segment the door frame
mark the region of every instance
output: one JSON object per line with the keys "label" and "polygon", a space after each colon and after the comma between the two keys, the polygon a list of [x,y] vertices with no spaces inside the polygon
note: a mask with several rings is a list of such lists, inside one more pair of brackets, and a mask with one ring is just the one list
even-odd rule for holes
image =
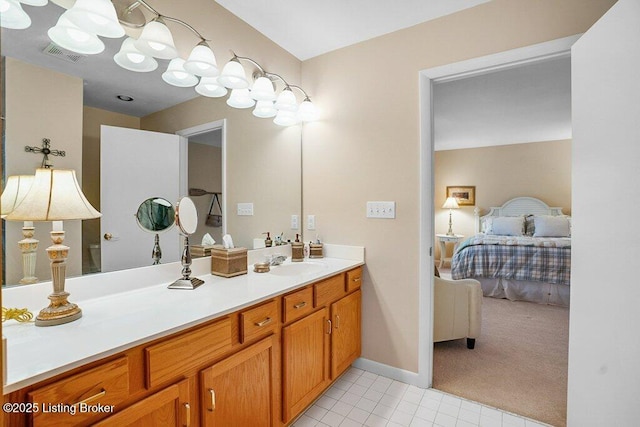
{"label": "door frame", "polygon": [[428,260],[419,264],[419,315],[418,348],[418,386],[431,388],[433,379],[433,282],[434,268],[433,261],[434,225],[435,212],[433,204],[434,184],[433,164],[434,142],[433,103],[433,84],[461,79],[531,63],[557,58],[570,56],[572,46],[583,34],[577,34],[572,36],[472,59],[423,70],[419,72],[420,150],[420,211],[419,260]]}
{"label": "door frame", "polygon": [[216,130],[221,128],[221,168],[222,194],[221,198],[222,208],[222,235],[227,234],[227,220],[228,216],[227,199],[227,181],[226,177],[227,157],[226,119],[221,119],[177,131],[176,134],[185,138],[185,143],[181,145],[180,183],[180,187],[181,196],[188,196],[188,138],[194,136]]}

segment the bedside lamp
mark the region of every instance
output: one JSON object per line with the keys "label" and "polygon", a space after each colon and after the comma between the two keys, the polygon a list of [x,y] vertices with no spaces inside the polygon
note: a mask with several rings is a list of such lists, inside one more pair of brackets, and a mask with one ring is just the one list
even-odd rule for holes
{"label": "bedside lamp", "polygon": [[62,170],[44,168],[36,170],[33,185],[22,201],[5,219],[11,220],[34,221],[53,221],[51,236],[53,243],[47,250],[51,266],[53,293],[48,297],[51,301],[49,306],[41,310],[35,321],[36,326],[50,326],[67,323],[79,319],[82,314],[81,310],[77,305],[67,301],[69,293],[64,290],[66,270],[66,263],[69,247],[62,244],[64,240],[64,232],[62,226],[62,220],[77,220],[98,218],[102,215],[88,202],[79,186],[74,170]]}
{"label": "bedside lamp", "polygon": [[[16,175],[9,176],[0,200],[1,210],[2,220],[17,207],[22,201],[31,187],[34,179],[34,175]],[[37,255],[37,249],[39,241],[33,238],[35,230],[31,221],[24,221],[22,231],[24,239],[19,241],[18,245],[22,253],[23,271],[23,277],[18,283],[25,284],[35,283],[39,280],[35,276],[35,271]]]}
{"label": "bedside lamp", "polygon": [[449,228],[446,234],[448,236],[453,236],[455,235],[452,229],[452,209],[456,209],[460,208],[455,197],[448,197],[442,207],[444,209],[449,209]]}

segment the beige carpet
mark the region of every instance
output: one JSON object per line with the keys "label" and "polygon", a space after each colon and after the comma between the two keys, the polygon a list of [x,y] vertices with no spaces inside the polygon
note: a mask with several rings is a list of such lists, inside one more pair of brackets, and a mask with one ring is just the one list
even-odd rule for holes
{"label": "beige carpet", "polygon": [[433,388],[556,426],[566,426],[566,400],[569,310],[565,308],[524,302],[516,302],[485,297],[483,301],[483,319],[481,336],[477,339],[475,350],[466,349],[466,339],[439,343],[434,345],[434,367]]}

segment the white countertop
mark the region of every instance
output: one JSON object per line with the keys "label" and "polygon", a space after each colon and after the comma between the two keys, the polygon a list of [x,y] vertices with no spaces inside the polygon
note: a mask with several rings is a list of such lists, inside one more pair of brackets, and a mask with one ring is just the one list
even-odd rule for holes
{"label": "white countertop", "polygon": [[[364,264],[364,248],[326,245],[325,254],[335,256],[304,261],[322,263],[322,268],[308,274],[293,276],[284,276],[268,273],[254,273],[250,267],[248,274],[226,279],[209,274],[210,258],[194,259],[192,275],[206,282],[195,290],[171,290],[166,287],[180,276],[181,266],[177,263],[68,279],[66,289],[71,292],[70,301],[78,304],[83,312],[82,318],[67,324],[48,327],[37,327],[32,323],[21,323],[11,320],[3,323],[2,332],[7,341],[7,373],[4,388],[6,394],[85,364],[224,315],[324,278]],[[46,297],[52,290],[49,282],[18,289],[11,288],[3,290],[3,306],[8,307],[28,307],[35,314],[48,303]],[[256,258],[250,254],[248,265],[252,266]]]}

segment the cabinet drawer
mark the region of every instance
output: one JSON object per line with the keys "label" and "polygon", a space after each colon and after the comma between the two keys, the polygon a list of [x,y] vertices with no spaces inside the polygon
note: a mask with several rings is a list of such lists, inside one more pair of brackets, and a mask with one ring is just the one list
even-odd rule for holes
{"label": "cabinet drawer", "polygon": [[319,282],[314,285],[314,306],[318,307],[326,305],[338,299],[345,294],[345,282],[344,275],[341,274]]}
{"label": "cabinet drawer", "polygon": [[346,273],[346,292],[350,292],[356,289],[360,288],[362,279],[362,268],[358,266],[358,268],[351,270]]}
{"label": "cabinet drawer", "polygon": [[146,386],[150,388],[169,380],[179,378],[191,369],[201,366],[224,354],[232,348],[232,327],[229,317],[203,327],[191,332],[187,332],[181,335],[145,349],[146,365]]}
{"label": "cabinet drawer", "polygon": [[[35,390],[29,393],[30,402],[38,403],[40,410],[33,414],[33,426],[73,426],[88,419],[96,417],[97,413],[86,410],[88,406],[99,404],[104,406],[109,405],[116,406],[127,398],[129,394],[129,370],[127,357],[121,357],[97,367],[77,374],[49,385]],[[109,415],[106,411],[103,416]]]}
{"label": "cabinet drawer", "polygon": [[309,313],[313,310],[313,287],[308,287],[290,294],[283,297],[283,322],[287,323],[297,319]]}
{"label": "cabinet drawer", "polygon": [[243,343],[257,337],[266,335],[275,331],[278,325],[278,313],[276,299],[265,304],[240,312],[240,323],[241,327],[240,334],[240,342]]}

